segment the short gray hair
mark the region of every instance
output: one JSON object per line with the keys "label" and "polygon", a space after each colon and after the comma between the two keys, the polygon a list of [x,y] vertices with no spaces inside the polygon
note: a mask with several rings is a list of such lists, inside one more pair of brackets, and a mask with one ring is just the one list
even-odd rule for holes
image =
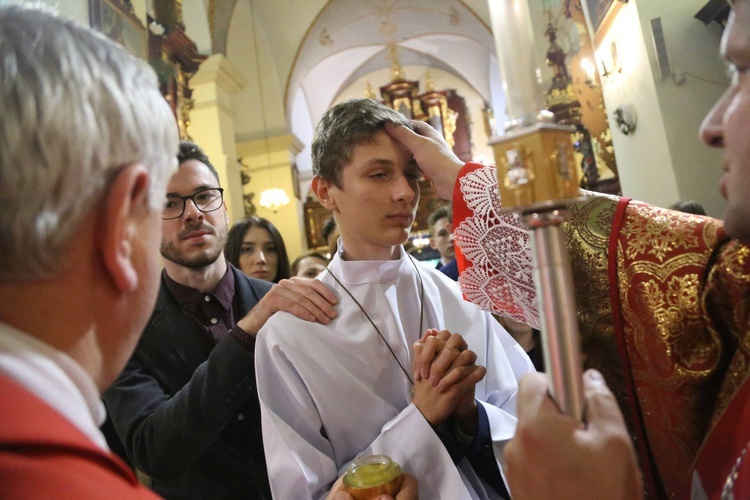
{"label": "short gray hair", "polygon": [[340,188],[341,170],[350,160],[356,146],[373,141],[376,134],[384,129],[385,123],[389,122],[413,128],[410,120],[398,112],[377,101],[370,99],[358,99],[354,98],[339,104],[328,110],[316,127],[311,147],[313,173],[328,181],[332,182]]}
{"label": "short gray hair", "polygon": [[162,204],[167,182],[176,167],[178,133],[174,116],[159,90],[156,76],[149,66],[100,33],[40,9],[8,4],[0,10],[0,172],[0,280],[28,280],[53,276],[61,266],[65,246],[80,224],[102,199],[107,188],[123,166],[142,162],[150,171],[149,202],[155,210]]}

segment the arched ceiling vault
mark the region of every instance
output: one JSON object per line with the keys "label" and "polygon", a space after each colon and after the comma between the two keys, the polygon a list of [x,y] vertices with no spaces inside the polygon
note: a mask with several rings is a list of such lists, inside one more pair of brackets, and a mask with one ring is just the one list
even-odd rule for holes
{"label": "arched ceiling vault", "polygon": [[[291,116],[297,90],[302,87],[311,103],[317,94],[330,95],[332,87],[339,90],[366,73],[391,65],[394,60],[388,49],[395,44],[400,64],[405,65],[437,67],[464,79],[482,95],[489,99],[490,88],[488,74],[490,59],[494,57],[494,43],[490,29],[465,3],[458,0],[367,0],[356,2],[349,0],[330,0],[319,13],[310,26],[301,42],[288,76],[285,97],[286,116]],[[332,71],[332,62],[337,60],[345,72]],[[320,117],[317,109],[311,111],[313,123]],[[328,100],[315,107],[327,108],[332,102]],[[375,86],[388,82],[373,82]],[[329,70],[320,71],[321,65]]]}
{"label": "arched ceiling vault", "polygon": [[[498,87],[497,77],[490,78],[497,65],[486,0],[205,0],[211,24],[212,53],[229,54],[233,64],[242,70],[249,79],[248,89],[265,88],[270,96],[275,88],[280,99],[270,102],[265,98],[265,121],[255,106],[244,106],[241,126],[237,133],[244,137],[263,137],[264,121],[273,125],[286,122],[287,130],[307,140],[310,130],[342,91],[372,72],[383,75],[383,70],[391,67],[393,60],[391,48],[395,46],[400,64],[411,69],[406,72],[406,79],[419,79],[430,67],[456,77],[489,102]],[[374,90],[388,81],[371,81]],[[255,39],[253,28],[261,32]],[[436,87],[441,88],[441,81],[435,81]],[[256,69],[258,60],[264,62]],[[408,74],[417,70],[421,74]]]}

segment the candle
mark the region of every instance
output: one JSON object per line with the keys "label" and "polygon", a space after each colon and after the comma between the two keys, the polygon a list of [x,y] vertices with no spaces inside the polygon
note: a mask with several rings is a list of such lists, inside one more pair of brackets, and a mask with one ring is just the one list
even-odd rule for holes
{"label": "candle", "polygon": [[539,121],[549,121],[549,112],[545,112],[543,120],[539,113],[546,109],[542,95],[540,75],[536,62],[534,47],[534,38],[527,0],[489,0],[490,17],[507,105],[507,114],[509,118],[506,129],[533,124]]}

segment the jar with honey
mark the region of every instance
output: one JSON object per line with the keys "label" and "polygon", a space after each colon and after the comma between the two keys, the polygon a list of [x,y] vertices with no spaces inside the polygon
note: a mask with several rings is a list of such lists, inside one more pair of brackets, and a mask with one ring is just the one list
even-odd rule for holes
{"label": "jar with honey", "polygon": [[385,455],[370,455],[355,459],[349,466],[343,478],[344,490],[350,494],[355,500],[369,500],[383,494],[394,496],[401,489],[402,478],[400,466],[389,457]]}

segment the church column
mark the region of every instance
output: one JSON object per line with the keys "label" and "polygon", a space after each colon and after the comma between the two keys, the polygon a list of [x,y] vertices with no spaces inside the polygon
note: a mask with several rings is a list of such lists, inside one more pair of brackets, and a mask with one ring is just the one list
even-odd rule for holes
{"label": "church column", "polygon": [[225,190],[224,195],[230,222],[234,222],[244,217],[241,175],[241,167],[237,159],[237,155],[232,97],[242,89],[246,83],[245,79],[222,54],[214,54],[202,62],[197,72],[190,80],[194,104],[190,114],[190,122],[188,132],[191,138],[204,149],[210,160],[218,172],[221,184]]}
{"label": "church column", "polygon": [[[249,181],[244,187],[247,208],[251,213],[269,220],[278,228],[284,239],[290,261],[303,252],[306,247],[306,241],[303,214],[303,204],[298,195],[299,187],[296,171],[295,158],[304,146],[295,135],[289,134],[238,143],[237,150],[240,160],[245,167],[245,172],[249,177]],[[275,210],[260,206],[261,192],[271,188],[283,189],[290,200],[288,204]]]}

